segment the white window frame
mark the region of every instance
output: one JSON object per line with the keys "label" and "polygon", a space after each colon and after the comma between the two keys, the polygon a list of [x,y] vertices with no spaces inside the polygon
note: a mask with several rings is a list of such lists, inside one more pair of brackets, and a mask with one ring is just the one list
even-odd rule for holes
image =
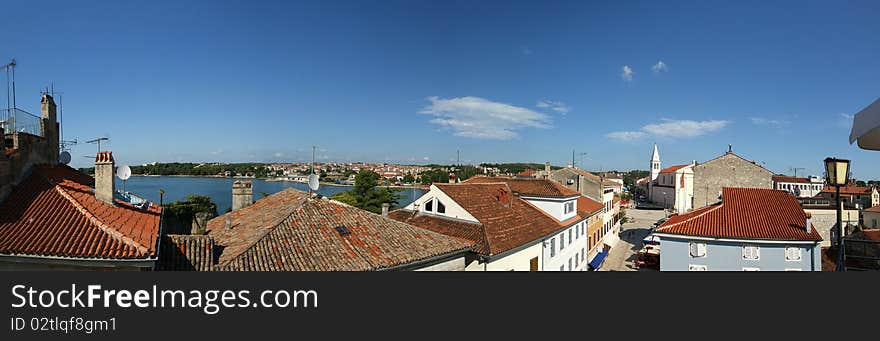
{"label": "white window frame", "polygon": [[[706,243],[693,242],[689,242],[689,249],[688,247],[690,257],[693,258],[703,258],[707,257],[708,251],[707,253],[708,248]],[[696,250],[698,255],[694,255],[693,249],[695,245],[696,246]],[[701,244],[702,246],[702,255],[699,255],[699,250]]]}
{"label": "white window frame", "polygon": [[[792,246],[786,246],[785,249],[785,260],[788,262],[798,262],[802,261],[802,254],[801,249],[800,247]],[[790,259],[789,256],[791,251],[789,250],[796,250],[797,254],[797,258],[795,259]]]}
{"label": "white window frame", "polygon": [[689,264],[688,269],[688,271],[708,271],[708,267],[707,265]]}
{"label": "white window frame", "polygon": [[[741,249],[742,253],[742,259],[745,260],[756,261],[760,260],[760,246],[752,244],[746,244],[748,245],[743,245]],[[755,252],[755,258],[747,258],[746,255],[746,248],[754,248]]]}

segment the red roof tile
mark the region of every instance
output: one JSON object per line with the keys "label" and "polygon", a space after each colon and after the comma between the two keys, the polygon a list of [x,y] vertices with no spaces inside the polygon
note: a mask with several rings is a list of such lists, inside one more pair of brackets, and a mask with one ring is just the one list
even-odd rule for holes
{"label": "red roof tile", "polygon": [[152,204],[143,209],[119,200],[112,206],[98,200],[94,197],[93,190],[94,179],[67,166],[55,166],[35,166],[31,174],[16,187],[12,193],[0,206],[0,254],[110,259],[137,259],[155,256],[161,217],[161,208]]}
{"label": "red roof tile", "polygon": [[656,229],[657,233],[664,233],[719,238],[786,240],[804,240],[821,241],[821,237],[811,225],[807,232],[805,213],[796,199],[784,191],[767,189],[739,188],[724,187],[722,191],[723,202],[680,215],[674,215]]}
{"label": "red roof tile", "polygon": [[600,210],[604,206],[585,197],[578,197],[578,215],[564,222],[560,222],[525,200],[513,195],[510,187],[504,182],[485,183],[467,182],[458,184],[434,184],[481,223],[477,224],[432,214],[418,213],[407,210],[393,211],[392,218],[437,232],[468,239],[478,245],[475,252],[487,255],[499,254],[552,234]]}
{"label": "red roof tile", "polygon": [[660,173],[671,173],[675,172],[680,169],[683,168],[690,166],[692,164],[685,164],[683,165],[677,165],[668,167],[661,170]]}
{"label": "red roof tile", "polygon": [[580,195],[580,193],[564,186],[554,181],[547,179],[527,179],[505,178],[496,177],[476,176],[465,181],[462,183],[502,183],[507,184],[512,191],[521,195],[534,196],[563,197],[567,197]]}
{"label": "red roof tile", "polygon": [[[841,195],[860,195],[871,194],[874,188],[870,187],[850,186],[841,186],[840,191]],[[837,189],[833,186],[825,186],[821,192],[822,193],[835,193]]]}
{"label": "red roof tile", "polygon": [[525,177],[533,177],[535,176],[537,172],[535,170],[527,169],[516,174],[516,176]]}
{"label": "red roof tile", "polygon": [[[207,227],[208,233],[222,249],[216,269],[230,271],[357,271],[385,269],[408,264],[438,256],[471,250],[472,242],[440,234],[394,220],[338,202],[325,199],[308,199],[308,194],[292,189],[288,189],[261,199],[249,206],[220,216],[209,221]],[[342,234],[337,229],[340,225],[351,233]],[[226,229],[226,217],[231,220],[231,229]]]}

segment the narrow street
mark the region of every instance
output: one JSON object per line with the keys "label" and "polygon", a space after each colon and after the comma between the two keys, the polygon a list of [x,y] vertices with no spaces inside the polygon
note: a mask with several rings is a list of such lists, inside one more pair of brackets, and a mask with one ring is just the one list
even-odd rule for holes
{"label": "narrow street", "polygon": [[650,233],[650,229],[656,221],[665,216],[663,210],[649,210],[627,209],[626,214],[628,222],[622,225],[620,235],[620,240],[615,247],[612,248],[604,264],[598,271],[638,271],[631,266],[636,257],[635,253],[641,249],[642,245],[642,240]]}

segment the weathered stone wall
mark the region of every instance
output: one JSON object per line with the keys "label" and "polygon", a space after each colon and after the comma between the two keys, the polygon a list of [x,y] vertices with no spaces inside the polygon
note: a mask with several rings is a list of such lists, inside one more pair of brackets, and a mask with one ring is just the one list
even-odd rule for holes
{"label": "weathered stone wall", "polygon": [[[812,214],[811,223],[824,240],[819,244],[823,247],[828,247],[832,245],[831,236],[831,230],[836,228],[837,224],[836,208],[831,207],[829,208],[805,208],[805,212],[808,212]],[[842,211],[844,227],[849,224],[855,225],[859,225],[859,210],[854,210],[846,209]]]}
{"label": "weathered stone wall", "polygon": [[232,194],[232,210],[234,211],[248,206],[253,203],[253,190],[251,181],[242,181],[240,180],[233,183]]}
{"label": "weathered stone wall", "polygon": [[760,188],[772,189],[772,172],[732,153],[728,153],[720,157],[694,167],[694,210],[699,208],[718,202],[723,187]]}
{"label": "weathered stone wall", "polygon": [[561,169],[556,171],[551,172],[550,179],[569,188],[577,191],[591,199],[602,203],[602,190],[599,182],[590,179],[569,169]]}

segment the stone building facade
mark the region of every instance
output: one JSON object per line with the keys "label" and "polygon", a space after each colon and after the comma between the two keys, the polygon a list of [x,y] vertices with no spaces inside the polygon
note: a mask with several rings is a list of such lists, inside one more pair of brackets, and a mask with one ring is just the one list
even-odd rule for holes
{"label": "stone building facade", "polygon": [[29,174],[30,169],[35,165],[54,165],[58,164],[59,146],[59,125],[56,119],[56,105],[51,95],[43,94],[41,100],[40,132],[42,137],[25,132],[7,131],[5,125],[0,124],[0,175],[0,202],[8,195],[14,186]]}
{"label": "stone building facade", "polygon": [[772,177],[774,173],[751,161],[734,154],[730,148],[727,153],[716,158],[697,165],[693,167],[694,176],[693,203],[692,209],[697,209],[719,202],[723,187],[756,188],[773,189]]}

